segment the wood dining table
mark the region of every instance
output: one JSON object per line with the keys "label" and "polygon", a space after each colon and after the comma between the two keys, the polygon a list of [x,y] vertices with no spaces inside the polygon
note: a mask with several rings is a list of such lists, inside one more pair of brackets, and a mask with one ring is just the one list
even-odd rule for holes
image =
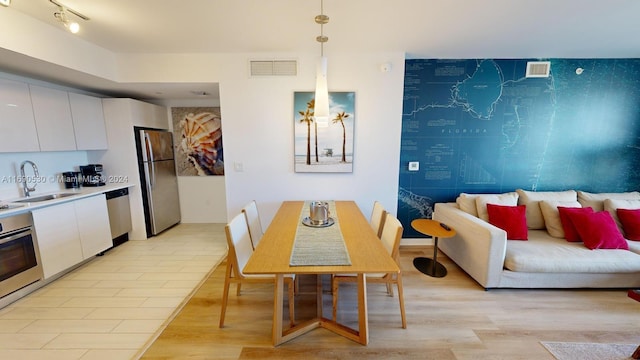
{"label": "wood dining table", "polygon": [[[302,211],[306,201],[284,201],[260,241],[243,270],[247,274],[276,274],[276,283],[274,290],[274,304],[272,338],[274,347],[317,328],[324,328],[364,345],[369,344],[369,337],[365,273],[399,273],[400,269],[385,248],[354,201],[335,201],[336,214],[330,214],[336,217],[350,260],[350,265],[317,265],[291,266],[290,262]],[[283,330],[283,276],[287,274],[319,274],[357,274],[357,283],[358,329],[353,329],[323,316],[321,288],[317,292],[316,317],[298,324]]]}

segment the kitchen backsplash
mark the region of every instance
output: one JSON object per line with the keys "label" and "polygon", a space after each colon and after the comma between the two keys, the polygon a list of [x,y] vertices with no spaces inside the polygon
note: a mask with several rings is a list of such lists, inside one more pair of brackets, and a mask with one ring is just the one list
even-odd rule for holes
{"label": "kitchen backsplash", "polygon": [[32,167],[28,164],[25,165],[25,175],[30,181],[29,185],[33,186],[34,182],[37,182],[36,189],[32,194],[36,194],[56,191],[64,189],[64,184],[62,178],[62,172],[73,171],[78,171],[78,165],[85,165],[89,162],[86,151],[69,151],[67,152],[40,152],[18,153],[0,153],[0,201],[9,200],[24,196],[22,183],[20,181],[20,165],[24,160],[29,160],[35,163],[38,168],[39,176],[34,179]]}

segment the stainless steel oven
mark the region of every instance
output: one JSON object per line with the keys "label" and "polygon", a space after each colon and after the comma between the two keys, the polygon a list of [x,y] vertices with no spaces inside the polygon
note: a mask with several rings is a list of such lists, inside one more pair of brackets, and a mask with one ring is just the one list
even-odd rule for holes
{"label": "stainless steel oven", "polygon": [[31,213],[23,213],[16,215],[0,218],[0,298],[42,279],[43,273],[37,244],[32,230],[33,224]]}

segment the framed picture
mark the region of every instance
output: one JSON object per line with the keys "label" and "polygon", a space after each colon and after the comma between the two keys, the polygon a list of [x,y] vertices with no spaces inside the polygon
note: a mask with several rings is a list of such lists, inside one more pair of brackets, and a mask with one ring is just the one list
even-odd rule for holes
{"label": "framed picture", "polygon": [[355,92],[329,92],[329,98],[330,116],[327,124],[318,123],[314,116],[315,92],[294,92],[294,164],[295,172],[340,173],[348,173],[353,171],[353,162],[355,110]]}
{"label": "framed picture", "polygon": [[175,158],[178,176],[195,176],[224,175],[223,152],[220,107],[171,107],[174,136]]}

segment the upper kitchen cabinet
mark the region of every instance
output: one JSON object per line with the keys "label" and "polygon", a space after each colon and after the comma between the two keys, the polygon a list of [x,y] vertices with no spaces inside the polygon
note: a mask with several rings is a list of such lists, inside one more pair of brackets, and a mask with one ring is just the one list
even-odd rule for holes
{"label": "upper kitchen cabinet", "polygon": [[166,107],[161,106],[136,100],[131,100],[131,109],[134,121],[133,125],[158,129],[169,130],[169,123],[167,109]]}
{"label": "upper kitchen cabinet", "polygon": [[76,150],[76,144],[70,106],[68,92],[34,85],[29,85],[39,142],[41,151],[61,151]]}
{"label": "upper kitchen cabinet", "polygon": [[24,83],[0,78],[0,152],[28,152],[40,150],[29,89],[28,85]]}
{"label": "upper kitchen cabinet", "polygon": [[78,150],[106,150],[108,147],[108,143],[104,119],[104,114],[102,106],[102,99],[81,94],[73,93],[68,93],[75,136],[76,146]]}

